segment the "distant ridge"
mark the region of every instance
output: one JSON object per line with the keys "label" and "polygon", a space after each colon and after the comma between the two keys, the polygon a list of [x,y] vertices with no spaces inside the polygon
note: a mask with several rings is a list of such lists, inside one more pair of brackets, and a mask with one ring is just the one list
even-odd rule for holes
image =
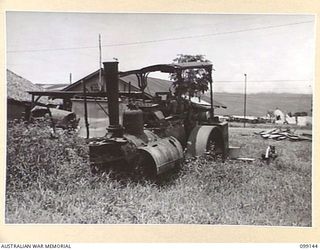
{"label": "distant ridge", "polygon": [[[247,94],[247,115],[258,116],[265,116],[268,110],[273,110],[277,107],[286,113],[290,112],[294,113],[303,111],[308,113],[310,116],[311,112],[312,94],[305,94],[283,93],[270,93],[266,92],[262,93]],[[228,109],[216,109],[215,112],[216,114],[225,115],[243,115],[244,103],[244,94],[238,93],[216,92],[218,93],[214,93],[214,99],[226,105]],[[209,96],[205,97],[208,98]]]}

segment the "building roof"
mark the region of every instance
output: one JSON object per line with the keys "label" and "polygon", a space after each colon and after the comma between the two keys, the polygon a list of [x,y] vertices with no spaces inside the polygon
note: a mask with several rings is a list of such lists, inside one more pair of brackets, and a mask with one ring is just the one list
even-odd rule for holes
{"label": "building roof", "polygon": [[[150,96],[154,96],[156,92],[168,92],[172,84],[172,81],[160,79],[159,78],[147,77],[148,84],[144,91],[145,91],[146,94]],[[131,73],[130,74],[119,72],[120,76],[119,79],[124,82],[129,83],[133,86],[139,89],[138,83],[138,79],[136,75]],[[98,75],[99,74],[99,70],[97,70],[72,84],[63,89],[63,91],[72,91],[76,86],[80,85],[82,81],[88,80]],[[226,108],[226,106],[217,101],[213,100],[213,103],[216,108]],[[188,64],[189,67],[200,67],[204,65],[204,64],[207,66],[211,64],[199,63],[195,63],[197,64],[191,64],[193,65]],[[210,98],[205,95],[202,95],[201,98],[204,102],[205,101],[210,103]],[[174,64],[174,66],[170,65],[167,67],[174,67],[178,65],[180,65],[180,67],[184,67],[184,64]],[[155,65],[156,68],[164,66],[162,65]]]}
{"label": "building roof", "polygon": [[[46,96],[50,97],[54,99],[74,98],[75,97],[83,97],[85,92],[81,91],[68,91],[58,90],[56,91],[29,91],[28,93],[35,96],[42,97],[42,96],[46,97]],[[87,92],[86,95],[88,97],[107,97],[107,93],[105,92],[96,91],[94,92]],[[120,95],[128,96],[129,97],[134,96],[138,98],[143,98],[142,92],[130,92],[132,93],[118,91]]]}
{"label": "building roof", "polygon": [[59,84],[50,84],[40,83],[36,83],[36,85],[46,90],[47,91],[54,91],[61,90],[67,87],[70,84],[63,84],[65,83]]}
{"label": "building roof", "polygon": [[[159,78],[147,77],[148,84],[144,91],[148,94],[152,96],[154,96],[156,92],[168,92],[172,84],[172,82],[168,80],[158,79]],[[120,81],[121,80],[127,83],[131,82],[131,85],[139,89],[137,76],[135,75],[127,75],[129,76],[120,77]]]}
{"label": "building roof", "polygon": [[[148,85],[145,90],[146,93],[152,96],[157,92],[164,92],[169,91],[169,89],[172,84],[172,82],[168,80],[165,80],[156,78],[148,77]],[[66,91],[73,90],[76,86],[80,85],[82,81],[88,80],[98,75],[99,74],[99,70],[97,70],[81,79],[70,85],[61,90]],[[131,85],[139,89],[138,83],[138,79],[136,75],[131,74],[129,75],[121,77],[120,75],[119,79],[129,84],[130,81]]]}
{"label": "building roof", "polygon": [[34,84],[30,81],[22,77],[7,69],[7,97],[8,99],[12,99],[18,101],[26,101],[30,102],[31,101],[31,97],[28,91],[43,91],[44,89]]}
{"label": "building roof", "polygon": [[92,78],[93,77],[94,77],[99,74],[99,70],[97,70],[88,75],[73,83],[62,89],[62,91],[64,91],[73,90],[74,88],[75,87],[81,84],[82,81],[88,80]]}

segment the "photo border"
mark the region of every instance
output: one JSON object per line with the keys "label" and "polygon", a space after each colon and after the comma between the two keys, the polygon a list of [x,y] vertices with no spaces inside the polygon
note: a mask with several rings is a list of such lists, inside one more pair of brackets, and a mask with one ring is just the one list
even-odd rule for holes
{"label": "photo border", "polygon": [[316,23],[315,78],[313,92],[313,159],[312,186],[313,190],[312,203],[312,228],[296,227],[246,226],[187,225],[126,225],[122,224],[110,225],[104,225],[40,224],[35,225],[21,224],[6,224],[3,212],[5,203],[4,196],[5,189],[6,149],[6,67],[5,35],[0,43],[1,64],[0,76],[1,80],[0,89],[2,104],[0,111],[0,116],[4,122],[1,125],[1,136],[2,146],[0,150],[2,161],[0,173],[0,178],[3,182],[0,191],[1,202],[0,235],[0,242],[32,243],[37,242],[103,243],[126,242],[181,242],[232,243],[257,242],[272,243],[311,243],[320,242],[320,180],[319,157],[316,153],[319,146],[319,124],[316,122],[319,116],[319,101],[317,97],[320,90],[319,83],[319,62],[320,58],[319,41],[320,28],[317,24],[320,13],[320,1],[316,0],[303,1],[299,0],[287,0],[281,1],[259,0],[251,1],[239,0],[219,1],[201,0],[180,0],[136,1],[124,0],[120,1],[102,0],[69,0],[65,1],[55,0],[1,0],[0,5],[1,16],[0,25],[0,34],[5,34],[5,12],[12,11],[65,12],[102,13],[192,13],[235,14],[315,14]]}

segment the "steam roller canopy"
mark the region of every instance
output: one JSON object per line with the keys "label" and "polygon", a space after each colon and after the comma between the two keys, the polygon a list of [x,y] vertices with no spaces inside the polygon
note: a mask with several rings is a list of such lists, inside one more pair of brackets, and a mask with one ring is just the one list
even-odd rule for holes
{"label": "steam roller canopy", "polygon": [[150,161],[146,167],[155,171],[157,175],[161,174],[165,172],[170,169],[174,168],[183,158],[183,149],[179,141],[175,138],[171,136],[171,137],[164,138],[157,141],[144,147],[140,147],[139,149],[142,157],[149,157]]}

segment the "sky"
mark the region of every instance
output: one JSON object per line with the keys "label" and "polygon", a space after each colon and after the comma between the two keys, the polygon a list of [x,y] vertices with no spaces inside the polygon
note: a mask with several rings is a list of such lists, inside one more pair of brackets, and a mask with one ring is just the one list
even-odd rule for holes
{"label": "sky", "polygon": [[[213,63],[213,69],[214,92],[233,92],[242,93],[244,89],[244,74],[247,74],[247,93],[267,92],[312,93],[315,70],[315,19],[314,15],[260,14],[174,14],[152,13],[103,13],[7,12],[6,17],[6,62],[7,68],[34,83],[53,84],[69,83],[69,76],[72,72],[72,81],[74,82],[91,73],[99,68],[99,34],[101,34],[102,54],[102,61],[113,61],[115,57],[119,62],[119,71],[138,69],[150,65],[171,63],[178,54],[203,55]],[[168,74],[154,73],[149,76],[168,79]]]}

